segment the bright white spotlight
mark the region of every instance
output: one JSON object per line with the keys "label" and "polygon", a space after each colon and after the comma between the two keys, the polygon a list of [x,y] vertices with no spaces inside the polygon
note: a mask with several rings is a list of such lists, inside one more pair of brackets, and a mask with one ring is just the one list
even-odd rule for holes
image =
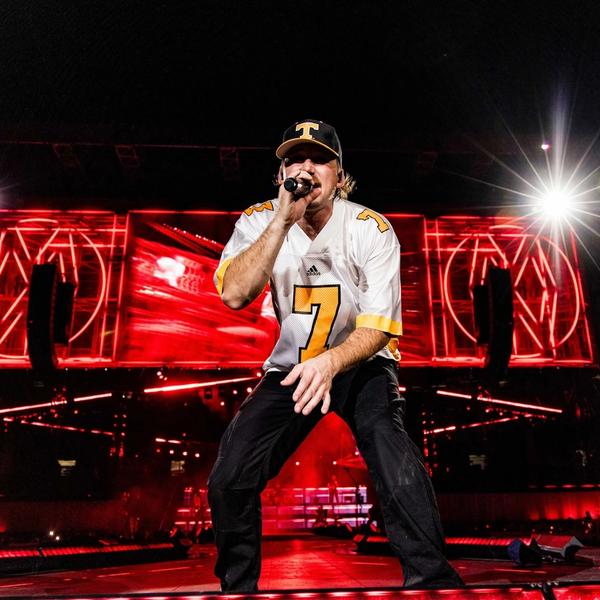
{"label": "bright white spotlight", "polygon": [[541,197],[537,204],[538,211],[543,213],[550,218],[557,219],[566,217],[570,211],[573,205],[573,199],[571,195],[568,191],[561,189],[554,189]]}

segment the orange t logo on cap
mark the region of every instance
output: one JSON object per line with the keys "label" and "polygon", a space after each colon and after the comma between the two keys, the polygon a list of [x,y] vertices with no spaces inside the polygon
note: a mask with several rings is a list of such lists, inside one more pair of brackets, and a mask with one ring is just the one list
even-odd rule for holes
{"label": "orange t logo on cap", "polygon": [[318,130],[319,128],[319,124],[310,122],[304,122],[296,125],[296,131],[302,130],[302,134],[299,138],[312,139],[313,138],[310,132],[311,129]]}

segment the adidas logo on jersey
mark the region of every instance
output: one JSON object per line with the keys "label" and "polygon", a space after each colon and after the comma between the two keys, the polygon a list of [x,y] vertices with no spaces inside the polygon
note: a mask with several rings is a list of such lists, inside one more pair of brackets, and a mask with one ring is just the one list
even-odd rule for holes
{"label": "adidas logo on jersey", "polygon": [[315,265],[314,264],[307,270],[306,274],[309,276],[320,276],[321,274]]}

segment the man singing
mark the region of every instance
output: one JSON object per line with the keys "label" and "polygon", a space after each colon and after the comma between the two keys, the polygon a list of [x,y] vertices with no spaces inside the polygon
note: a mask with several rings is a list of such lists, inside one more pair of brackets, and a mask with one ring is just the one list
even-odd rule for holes
{"label": "man singing", "polygon": [[264,367],[265,375],[245,401],[225,432],[209,481],[209,495],[218,554],[215,570],[224,591],[256,592],[261,566],[261,492],[324,414],[333,409],[350,427],[375,484],[390,544],[401,563],[406,587],[461,587],[462,581],[444,556],[444,541],[434,492],[419,452],[403,428],[404,399],[399,395],[396,363],[397,339],[402,333],[400,298],[400,245],[390,224],[378,213],[347,200],[354,181],[343,169],[341,144],[334,128],[322,121],[303,120],[287,128],[276,154],[280,161],[278,198],[248,208],[240,217],[222,255],[214,280],[225,305],[240,310],[254,300],[269,282],[281,334]]}

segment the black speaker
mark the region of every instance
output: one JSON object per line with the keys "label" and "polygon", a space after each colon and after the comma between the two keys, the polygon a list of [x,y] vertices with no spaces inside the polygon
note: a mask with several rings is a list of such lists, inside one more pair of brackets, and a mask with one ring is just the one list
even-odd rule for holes
{"label": "black speaker", "polygon": [[54,345],[54,312],[56,299],[57,279],[56,265],[52,264],[33,265],[30,284],[27,317],[27,339],[28,353],[32,368],[38,371],[50,371],[56,369],[57,363]]}
{"label": "black speaker", "polygon": [[473,289],[473,311],[477,342],[479,344],[485,344],[489,342],[490,328],[490,311],[488,289],[488,285],[475,285]]}
{"label": "black speaker", "polygon": [[489,308],[489,339],[485,362],[485,368],[492,377],[504,377],[512,351],[513,333],[514,328],[513,311],[512,284],[509,270],[496,267],[491,267],[488,272],[487,281]]}
{"label": "black speaker", "polygon": [[509,270],[491,266],[487,273],[485,285],[474,285],[473,290],[473,312],[477,344],[487,344],[484,367],[488,376],[493,379],[498,379],[505,376],[512,350],[512,345],[514,325],[513,311],[512,284]]}
{"label": "black speaker", "polygon": [[71,321],[73,309],[73,302],[75,290],[74,283],[58,281],[56,289],[54,317],[54,342],[61,344],[67,344],[69,339],[71,326]]}
{"label": "black speaker", "polygon": [[60,281],[55,264],[33,265],[29,294],[27,321],[27,330],[28,352],[32,368],[38,371],[50,371],[56,369],[57,361],[55,350],[55,343],[68,344],[70,333],[75,287],[73,283]]}

